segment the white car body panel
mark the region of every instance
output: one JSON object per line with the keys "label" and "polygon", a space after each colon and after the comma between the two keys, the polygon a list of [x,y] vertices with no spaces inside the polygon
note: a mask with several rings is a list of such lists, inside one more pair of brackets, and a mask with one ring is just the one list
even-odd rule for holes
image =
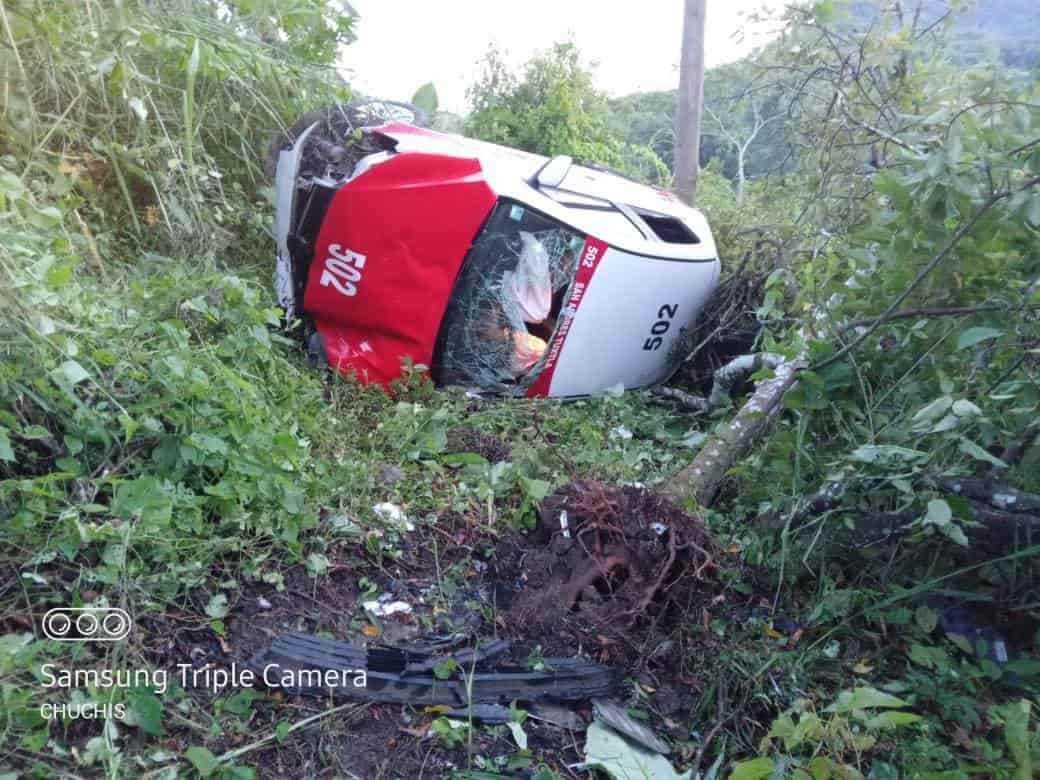
{"label": "white car body panel", "polygon": [[[582,297],[559,354],[549,387],[549,396],[575,396],[586,395],[619,385],[629,388],[653,384],[667,379],[673,364],[668,358],[683,330],[691,326],[715,286],[719,272],[719,263],[696,263],[650,258],[609,247],[600,261]],[[663,321],[668,323],[655,349],[646,349],[647,344],[655,344],[654,327],[661,331]]]}

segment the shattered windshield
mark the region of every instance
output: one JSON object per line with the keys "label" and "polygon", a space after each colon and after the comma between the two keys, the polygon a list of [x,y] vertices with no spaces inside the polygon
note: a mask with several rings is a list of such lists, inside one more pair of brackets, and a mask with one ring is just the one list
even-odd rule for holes
{"label": "shattered windshield", "polygon": [[551,218],[514,201],[500,200],[468,254],[457,278],[440,330],[433,368],[437,381],[446,384],[470,384],[503,390],[522,386],[531,381],[556,327],[558,315],[575,272],[577,258],[586,237]]}

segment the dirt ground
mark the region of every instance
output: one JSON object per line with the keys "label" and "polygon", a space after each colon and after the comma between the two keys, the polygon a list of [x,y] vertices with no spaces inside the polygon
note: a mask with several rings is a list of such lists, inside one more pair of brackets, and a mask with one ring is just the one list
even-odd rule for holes
{"label": "dirt ground", "polygon": [[[705,660],[723,649],[706,628],[714,611],[752,608],[757,599],[728,592],[716,577],[717,550],[700,521],[665,498],[639,486],[615,487],[592,481],[578,481],[565,486],[541,503],[535,530],[492,536],[459,515],[444,513],[435,525],[421,525],[402,539],[399,557],[376,562],[355,544],[333,550],[328,574],[314,579],[301,566],[286,571],[283,589],[254,581],[239,588],[221,638],[206,624],[171,612],[143,623],[150,639],[142,651],[154,665],[170,668],[188,658],[198,667],[242,665],[282,633],[305,632],[359,644],[402,645],[428,636],[464,633],[474,642],[498,637],[512,640],[512,659],[520,664],[538,657],[584,656],[622,670],[626,681],[617,698],[629,698],[635,690],[655,732],[681,742],[689,739],[690,710],[708,682],[699,675]],[[439,713],[398,705],[359,703],[359,707],[322,721],[285,742],[250,751],[249,761],[264,778],[295,778],[304,766],[320,777],[339,774],[361,778],[436,778],[517,752],[506,727],[474,727],[471,742],[448,748],[429,728]],[[565,767],[581,762],[584,734],[530,717],[524,725],[531,753],[529,770],[545,764],[564,776],[576,776]],[[227,738],[225,750],[236,749],[285,720],[292,722],[332,706],[331,702],[276,693],[272,700],[254,705],[246,731]],[[381,596],[411,604],[412,611],[376,619],[360,603]],[[590,703],[568,706],[584,725],[592,719]],[[377,588],[361,594],[362,578]]]}

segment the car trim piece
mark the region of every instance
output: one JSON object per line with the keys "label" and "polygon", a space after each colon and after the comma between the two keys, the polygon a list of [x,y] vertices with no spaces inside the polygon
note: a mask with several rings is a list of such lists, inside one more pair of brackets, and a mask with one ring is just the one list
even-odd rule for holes
{"label": "car trim piece", "polygon": [[280,151],[275,180],[276,200],[275,223],[276,255],[275,286],[278,300],[285,310],[287,321],[291,321],[295,314],[295,287],[293,278],[292,259],[288,244],[288,237],[295,227],[294,223],[297,194],[296,181],[304,144],[313,130],[319,125],[315,122],[302,132],[292,145]]}
{"label": "car trim piece", "polygon": [[550,392],[553,376],[571,326],[595,272],[608,249],[608,244],[591,236],[587,236],[580,253],[576,272],[564,305],[559,315],[560,321],[546,349],[545,358],[534,379],[525,391],[527,397],[547,396]]}

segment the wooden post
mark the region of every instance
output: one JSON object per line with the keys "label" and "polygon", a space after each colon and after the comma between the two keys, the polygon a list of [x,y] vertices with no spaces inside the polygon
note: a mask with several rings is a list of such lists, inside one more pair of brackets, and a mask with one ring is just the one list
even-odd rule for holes
{"label": "wooden post", "polygon": [[698,176],[701,118],[703,100],[704,60],[704,41],[706,10],[706,0],[685,0],[677,112],[676,144],[674,160],[675,189],[685,202],[692,203],[695,196]]}

